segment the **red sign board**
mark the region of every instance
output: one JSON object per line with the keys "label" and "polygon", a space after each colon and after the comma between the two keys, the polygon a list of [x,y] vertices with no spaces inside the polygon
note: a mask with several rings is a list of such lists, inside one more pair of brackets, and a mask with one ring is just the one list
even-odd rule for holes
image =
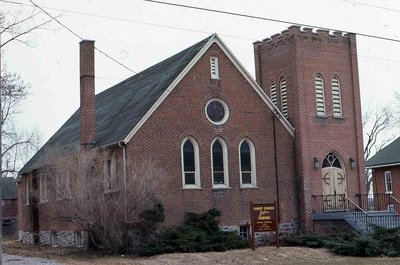
{"label": "red sign board", "polygon": [[263,232],[276,231],[276,217],[275,219],[276,211],[275,204],[273,203],[271,204],[253,204],[252,207],[252,212],[254,223],[254,232]]}
{"label": "red sign board", "polygon": [[252,235],[252,239],[253,251],[255,248],[255,239],[254,232],[275,232],[276,240],[276,246],[279,247],[279,232],[278,215],[278,211],[276,202],[272,203],[260,204],[254,204],[250,201],[250,213],[251,217]]}

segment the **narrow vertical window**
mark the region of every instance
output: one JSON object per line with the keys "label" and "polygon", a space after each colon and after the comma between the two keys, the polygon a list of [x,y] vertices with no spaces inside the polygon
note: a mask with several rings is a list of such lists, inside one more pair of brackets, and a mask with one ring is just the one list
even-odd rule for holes
{"label": "narrow vertical window", "polygon": [[332,80],[332,91],[333,109],[333,116],[336,117],[341,117],[342,115],[341,95],[340,86],[340,82],[338,78],[338,77],[334,76]]}
{"label": "narrow vertical window", "polygon": [[227,187],[229,186],[228,173],[228,159],[227,157],[228,155],[226,143],[221,139],[218,138],[212,142],[211,149],[212,165],[213,187],[216,188]]}
{"label": "narrow vertical window", "polygon": [[117,190],[117,174],[118,164],[116,152],[113,152],[110,158],[105,160],[103,166],[104,183],[104,187],[106,192],[111,192]]}
{"label": "narrow vertical window", "polygon": [[324,87],[324,83],[322,78],[321,75],[318,74],[315,78],[315,84],[316,104],[316,112],[317,116],[325,116],[326,114],[325,102]]}
{"label": "narrow vertical window", "polygon": [[182,144],[182,160],[183,180],[183,184],[184,188],[200,188],[199,163],[199,149],[197,144],[194,140],[190,138],[186,138]]}
{"label": "narrow vertical window", "polygon": [[256,174],[255,165],[256,167],[255,158],[255,151],[254,146],[250,140],[246,139],[241,142],[239,149],[240,157],[240,164],[241,186],[244,187],[256,187]]}
{"label": "narrow vertical window", "polygon": [[272,79],[270,85],[270,90],[271,100],[276,107],[277,105],[277,99],[276,86],[274,81]]}
{"label": "narrow vertical window", "polygon": [[392,193],[392,178],[391,171],[386,171],[385,173],[384,171],[385,179],[385,183],[386,193]]}
{"label": "narrow vertical window", "polygon": [[219,70],[218,61],[218,57],[213,56],[211,57],[210,58],[210,63],[211,75],[211,79],[219,79]]}
{"label": "narrow vertical window", "polygon": [[39,196],[40,202],[47,202],[48,200],[48,192],[47,179],[47,175],[43,173],[41,173],[39,178],[40,183],[39,184]]}
{"label": "narrow vertical window", "polygon": [[29,187],[29,180],[28,175],[25,180],[25,195],[26,205],[29,205],[29,196],[30,192]]}
{"label": "narrow vertical window", "polygon": [[287,92],[286,81],[284,77],[282,77],[280,81],[281,99],[281,109],[282,113],[286,119],[287,117],[288,119],[288,107],[287,96]]}

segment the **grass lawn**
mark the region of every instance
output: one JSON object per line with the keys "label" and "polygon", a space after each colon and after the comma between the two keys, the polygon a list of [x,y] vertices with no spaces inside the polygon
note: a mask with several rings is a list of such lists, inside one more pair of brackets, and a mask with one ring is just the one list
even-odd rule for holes
{"label": "grass lawn", "polygon": [[305,264],[309,265],[332,264],[358,265],[359,264],[367,265],[400,264],[400,258],[390,258],[384,257],[370,258],[348,257],[336,256],[323,249],[317,249],[294,247],[282,247],[278,249],[274,247],[260,247],[253,251],[251,249],[237,250],[222,252],[192,253],[187,253],[167,254],[146,258],[131,256],[104,256],[91,252],[86,252],[76,249],[26,245],[16,241],[6,241],[3,245],[3,252],[9,254],[53,259],[69,265],[114,265],[141,264],[145,265],[156,264],[192,264],[196,265],[215,264],[274,264],[286,265]]}

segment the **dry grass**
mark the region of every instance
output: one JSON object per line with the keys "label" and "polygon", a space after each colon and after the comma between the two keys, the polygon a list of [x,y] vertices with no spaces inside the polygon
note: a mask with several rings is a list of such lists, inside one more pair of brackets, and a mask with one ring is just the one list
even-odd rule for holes
{"label": "dry grass", "polygon": [[4,243],[4,252],[10,254],[53,259],[69,265],[126,265],[135,264],[139,265],[168,264],[192,264],[196,265],[215,264],[271,264],[294,265],[300,264],[315,265],[342,264],[351,265],[362,264],[367,265],[400,264],[400,258],[389,258],[385,257],[371,258],[345,257],[334,255],[323,249],[316,249],[293,247],[284,247],[277,249],[274,247],[261,247],[253,251],[249,249],[220,252],[196,253],[181,253],[160,255],[148,258],[143,258],[131,256],[104,256],[91,252],[86,252],[76,249],[25,245],[15,241],[9,241]]}

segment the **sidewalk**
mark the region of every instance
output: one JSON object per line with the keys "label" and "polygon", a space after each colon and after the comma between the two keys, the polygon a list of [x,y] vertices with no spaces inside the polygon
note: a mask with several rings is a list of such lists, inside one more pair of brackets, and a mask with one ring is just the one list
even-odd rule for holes
{"label": "sidewalk", "polygon": [[40,258],[36,258],[24,257],[12,255],[4,254],[3,252],[3,265],[40,265],[44,264],[49,265],[63,265],[60,263],[58,263],[53,260],[46,259]]}

